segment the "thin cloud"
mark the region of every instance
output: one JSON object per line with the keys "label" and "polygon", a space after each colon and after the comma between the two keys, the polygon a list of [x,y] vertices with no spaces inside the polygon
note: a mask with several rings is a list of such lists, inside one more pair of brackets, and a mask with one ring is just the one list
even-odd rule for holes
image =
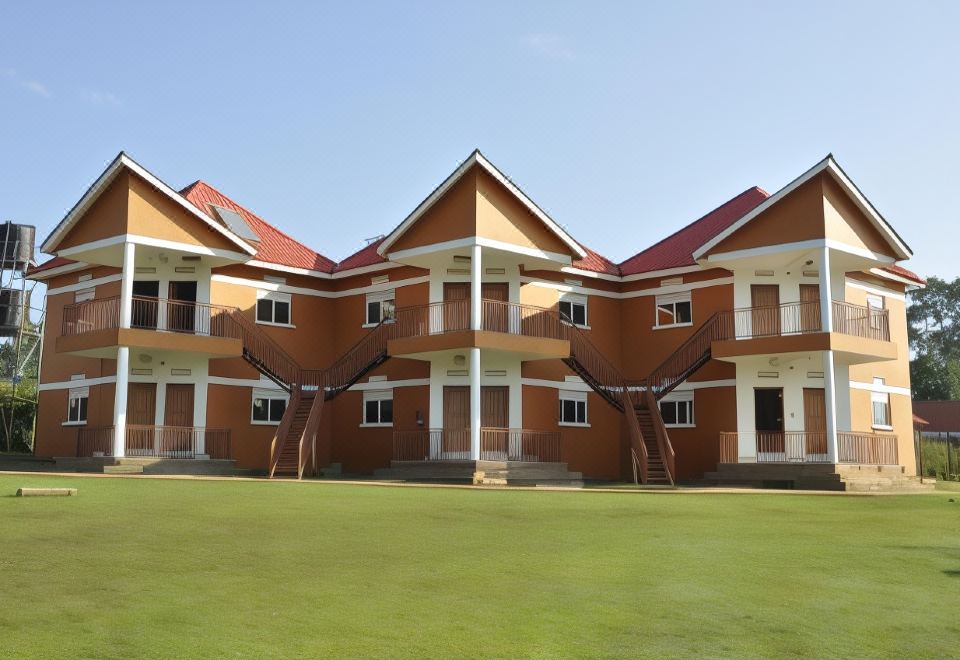
{"label": "thin cloud", "polygon": [[523,36],[520,43],[529,51],[538,56],[548,59],[569,61],[574,59],[574,52],[560,34],[539,32],[541,33],[530,33]]}
{"label": "thin cloud", "polygon": [[53,93],[43,84],[34,80],[28,80],[21,83],[24,88],[33,93],[46,98],[51,98]]}
{"label": "thin cloud", "polygon": [[106,92],[91,90],[86,93],[86,96],[89,102],[98,106],[106,106],[113,107],[120,106],[122,103],[121,99],[116,95],[110,92]]}

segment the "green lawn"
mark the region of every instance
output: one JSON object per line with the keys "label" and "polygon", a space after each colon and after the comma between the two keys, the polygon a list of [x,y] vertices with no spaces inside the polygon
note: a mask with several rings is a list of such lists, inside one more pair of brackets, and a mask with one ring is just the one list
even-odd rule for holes
{"label": "green lawn", "polygon": [[[836,497],[787,495],[582,493],[426,489],[295,483],[72,478],[0,475],[0,654],[19,657],[90,656],[490,656],[847,656],[955,655],[960,649],[960,497],[950,492],[904,497]],[[15,488],[28,485],[78,486],[76,498],[14,498]]]}

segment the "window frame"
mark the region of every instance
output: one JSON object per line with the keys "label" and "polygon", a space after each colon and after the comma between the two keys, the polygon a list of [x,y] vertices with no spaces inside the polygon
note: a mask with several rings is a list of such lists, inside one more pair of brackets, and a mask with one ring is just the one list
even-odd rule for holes
{"label": "window frame", "polygon": [[94,300],[96,296],[96,287],[90,287],[88,288],[76,290],[74,294],[74,302],[75,304]]}
{"label": "window frame", "polygon": [[[893,431],[892,418],[892,411],[890,397],[890,393],[876,388],[885,387],[885,378],[875,377],[873,380],[874,389],[870,391],[871,411],[871,428],[878,430]],[[877,418],[878,404],[884,412],[884,417],[879,422]]]}
{"label": "window frame", "polygon": [[[558,398],[559,402],[558,419],[558,426],[587,428],[590,427],[589,416],[589,412],[588,393],[583,391],[559,390]],[[574,421],[565,421],[565,403],[574,403]],[[582,421],[578,421],[581,410],[582,412]]]}
{"label": "window frame", "polygon": [[[366,328],[378,326],[382,319],[386,323],[392,323],[395,318],[396,302],[395,293],[395,289],[389,289],[387,290],[367,293],[365,297],[364,316],[364,320],[362,327]],[[371,320],[371,305],[375,305],[378,313],[376,320]],[[386,309],[389,313],[384,313]]]}
{"label": "window frame", "polygon": [[[684,327],[692,326],[694,317],[693,315],[692,294],[691,290],[688,290],[666,294],[659,294],[655,296],[654,322],[653,329],[658,329]],[[678,315],[677,306],[684,303],[688,304],[689,310],[689,321],[676,322]],[[669,307],[673,310],[667,313],[671,314],[674,320],[674,323],[660,323],[660,309]]]}
{"label": "window frame", "polygon": [[[389,428],[393,427],[395,417],[393,407],[393,389],[388,390],[368,390],[363,392],[360,427],[365,428]],[[376,403],[377,414],[376,421],[368,421],[367,412],[369,403]],[[389,421],[383,421],[383,402],[389,401]]]}
{"label": "window frame", "polygon": [[[589,299],[587,295],[567,292],[560,295],[558,303],[558,310],[563,321],[578,328],[590,329],[589,320]],[[583,308],[583,319],[582,323],[576,321],[574,310],[574,306]],[[563,310],[563,305],[569,305],[570,309],[570,314],[565,314]]]}
{"label": "window frame", "polygon": [[[289,403],[289,395],[282,390],[264,389],[253,388],[251,395],[250,423],[253,425],[274,426],[279,425],[286,410]],[[257,420],[254,413],[257,399],[267,401],[267,420]],[[283,411],[276,420],[272,420],[273,405],[269,402],[273,401],[284,401],[284,406]]]}
{"label": "window frame", "polygon": [[[89,406],[89,386],[68,389],[68,408],[66,421],[62,423],[65,426],[77,426],[86,425],[88,420]],[[74,407],[73,404],[74,400],[78,402],[76,410],[77,414],[77,419],[71,419]]]}
{"label": "window frame", "polygon": [[[286,327],[290,328],[294,327],[292,316],[292,294],[275,291],[258,290],[255,311],[255,322],[258,324],[279,327]],[[285,304],[287,309],[287,322],[282,322],[276,321],[278,304]],[[261,319],[260,312],[262,301],[270,301],[270,320]]]}
{"label": "window frame", "polygon": [[[879,319],[886,307],[886,296],[868,293],[866,297],[866,304],[868,312],[870,327],[875,330],[880,329],[881,325]],[[878,305],[873,303],[879,303]]]}
{"label": "window frame", "polygon": [[[695,403],[695,394],[693,390],[685,390],[672,392],[663,397],[658,403],[660,414],[666,428],[696,428]],[[685,410],[686,422],[667,422],[667,418],[664,415],[664,404],[666,404],[674,406],[674,419],[678,420],[680,417],[681,403]]]}

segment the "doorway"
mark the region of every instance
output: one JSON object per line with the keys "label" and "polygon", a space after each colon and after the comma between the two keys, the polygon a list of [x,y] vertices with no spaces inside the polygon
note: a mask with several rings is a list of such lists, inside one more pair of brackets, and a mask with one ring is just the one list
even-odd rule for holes
{"label": "doorway", "polygon": [[193,333],[195,329],[196,320],[197,281],[170,281],[168,287],[167,320],[167,328],[172,331]]}
{"label": "doorway", "polygon": [[780,333],[779,285],[763,285],[751,284],[752,328],[751,336],[755,337],[776,336]]}
{"label": "doorway", "polygon": [[804,427],[806,434],[806,453],[825,456],[827,452],[826,433],[826,417],[824,388],[803,388],[804,417]]}
{"label": "doorway", "polygon": [[507,303],[509,296],[509,283],[482,283],[481,288],[481,296],[483,300],[497,301],[493,303],[483,305],[483,329],[498,332],[507,332],[509,308],[507,304],[496,304],[500,303]]}
{"label": "doorway", "polygon": [[443,286],[443,299],[445,303],[455,303],[443,305],[443,331],[465,330],[470,328],[470,301],[471,286],[469,282],[445,282]]}
{"label": "doorway", "polygon": [[156,405],[156,397],[157,387],[156,383],[129,383],[128,388],[126,430],[125,446],[127,455],[136,456],[154,455],[156,451],[155,441]]}
{"label": "doorway", "polygon": [[819,285],[813,284],[801,284],[800,287],[800,332],[815,332],[821,330],[821,317]]}
{"label": "doorway", "polygon": [[195,436],[193,427],[194,421],[194,384],[167,384],[164,411],[163,445],[162,450],[163,455],[172,457],[185,458],[193,457],[195,450],[194,444]]}
{"label": "doorway", "polygon": [[762,455],[768,460],[778,460],[777,456],[769,456],[772,454],[782,456],[785,451],[784,441],[783,392],[782,388],[755,388],[754,392],[755,406],[755,424],[758,460],[763,460]]}
{"label": "doorway", "polygon": [[441,452],[444,457],[461,459],[466,460],[470,458],[470,388],[465,386],[443,386],[443,434],[441,442]]}
{"label": "doorway", "polygon": [[131,326],[135,328],[152,329],[157,329],[158,313],[159,281],[133,281],[133,297],[131,309]]}

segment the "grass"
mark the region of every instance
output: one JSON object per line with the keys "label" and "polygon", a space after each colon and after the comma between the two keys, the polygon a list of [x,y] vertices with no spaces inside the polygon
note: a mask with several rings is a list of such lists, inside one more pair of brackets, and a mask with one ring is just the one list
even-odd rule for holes
{"label": "grass", "polygon": [[188,481],[0,475],[0,495],[12,495],[18,486],[78,486],[77,498],[0,498],[0,654],[16,657],[371,656],[611,657],[616,656],[947,656],[956,654],[960,628],[960,503],[949,503],[950,493],[891,497],[836,497],[793,495],[579,493],[455,490],[259,482]]}

